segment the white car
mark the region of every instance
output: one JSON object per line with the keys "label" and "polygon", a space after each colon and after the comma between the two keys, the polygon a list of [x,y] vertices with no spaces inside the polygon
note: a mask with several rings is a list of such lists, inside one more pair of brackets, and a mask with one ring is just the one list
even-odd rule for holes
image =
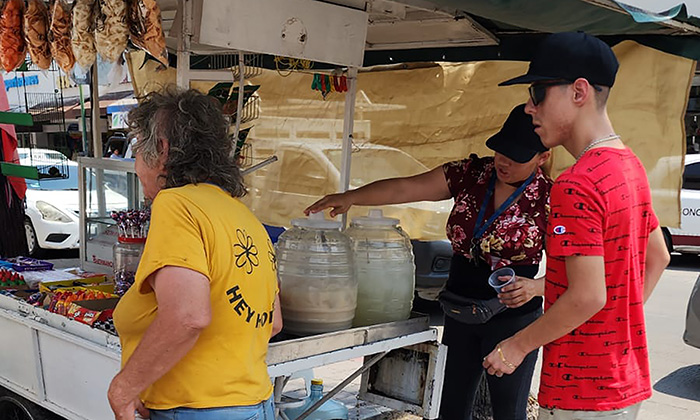
{"label": "white car", "polygon": [[670,251],[686,253],[700,254],[700,154],[692,154],[685,157],[685,167],[683,175],[681,194],[681,210],[680,229],[674,228],[663,228],[666,241]]}
{"label": "white car", "polygon": [[[79,168],[77,163],[70,161],[61,162],[67,169],[67,178],[46,178],[39,180],[26,179],[27,186],[25,216],[25,229],[30,257],[37,255],[44,249],[77,249],[79,245],[79,187],[78,176]],[[105,188],[107,208],[124,209],[128,206],[127,198],[107,188]],[[21,159],[22,165],[30,165],[29,161]]]}
{"label": "white car", "polygon": [[[681,229],[665,228],[665,237],[670,251],[685,253],[700,254],[700,153],[685,156],[685,166],[683,176],[681,194]],[[683,337],[685,343],[696,348],[700,348],[700,277],[698,277],[690,296],[687,308],[685,331]]]}

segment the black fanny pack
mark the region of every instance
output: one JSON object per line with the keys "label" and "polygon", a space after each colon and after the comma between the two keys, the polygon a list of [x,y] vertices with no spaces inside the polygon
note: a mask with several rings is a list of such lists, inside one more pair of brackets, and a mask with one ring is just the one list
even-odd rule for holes
{"label": "black fanny pack", "polygon": [[440,304],[445,315],[465,324],[482,324],[488,322],[493,316],[504,311],[507,307],[496,297],[488,300],[463,297],[448,290],[443,290],[438,297]]}

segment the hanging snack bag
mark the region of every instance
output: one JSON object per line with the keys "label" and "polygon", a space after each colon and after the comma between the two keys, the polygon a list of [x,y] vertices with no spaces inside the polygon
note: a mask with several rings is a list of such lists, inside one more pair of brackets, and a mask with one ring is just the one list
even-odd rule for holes
{"label": "hanging snack bag", "polygon": [[22,64],[26,55],[26,46],[22,30],[22,24],[24,8],[24,4],[23,0],[8,0],[4,5],[2,12],[2,17],[0,23],[1,30],[0,39],[0,49],[2,52],[2,67],[7,72],[14,70]]}
{"label": "hanging snack bag", "polygon": [[56,62],[66,74],[69,74],[74,66],[75,60],[71,43],[71,15],[65,0],[55,0],[52,10],[50,29],[50,40],[51,54]]}
{"label": "hanging snack bag", "polygon": [[51,64],[51,54],[49,42],[49,14],[48,9],[43,0],[29,0],[24,15],[24,33],[25,39],[32,62],[42,70],[48,70]]}
{"label": "hanging snack bag", "polygon": [[128,12],[130,37],[131,41],[136,47],[141,49],[153,57],[164,66],[168,68],[168,54],[165,41],[165,36],[162,27],[161,11],[156,0],[128,0]]}
{"label": "hanging snack bag", "polygon": [[125,49],[127,45],[129,33],[126,14],[127,14],[126,0],[98,0],[98,9],[96,23],[95,39],[97,51],[107,62],[114,62],[118,60]]}
{"label": "hanging snack bag", "polygon": [[95,0],[76,0],[73,9],[72,46],[76,61],[85,71],[96,61],[96,53],[94,29],[95,25],[94,9],[95,7]]}

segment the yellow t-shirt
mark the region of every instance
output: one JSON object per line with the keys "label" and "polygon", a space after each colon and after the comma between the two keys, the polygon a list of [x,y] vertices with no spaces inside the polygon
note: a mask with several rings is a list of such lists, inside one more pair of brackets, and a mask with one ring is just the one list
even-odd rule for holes
{"label": "yellow t-shirt", "polygon": [[168,409],[177,407],[206,408],[256,404],[270,397],[272,388],[265,361],[272,325],[274,299],[277,292],[276,266],[273,246],[263,226],[245,205],[215,185],[199,184],[161,190],[153,201],[150,229],[142,258],[136,274],[135,283],[121,299],[114,313],[114,320],[122,346],[122,366],[129,359],[154,319],[158,309],[155,294],[146,280],[152,273],[165,266],[185,267],[204,274],[210,280],[212,321],[204,330],[195,345],[179,363],[140,395],[147,408]]}

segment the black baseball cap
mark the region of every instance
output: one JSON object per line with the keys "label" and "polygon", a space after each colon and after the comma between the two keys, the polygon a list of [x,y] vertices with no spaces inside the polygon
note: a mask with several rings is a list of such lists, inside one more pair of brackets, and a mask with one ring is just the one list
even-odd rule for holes
{"label": "black baseball cap", "polygon": [[549,150],[542,143],[539,137],[535,132],[531,116],[525,113],[525,103],[515,107],[511,112],[499,132],[494,135],[487,140],[486,146],[492,150],[501,154],[518,163],[525,163],[531,160],[536,154]]}
{"label": "black baseball cap", "polygon": [[582,32],[564,32],[549,35],[540,43],[525,75],[500,83],[499,86],[504,86],[518,84],[530,84],[535,82],[553,80],[568,80],[573,81],[579,78],[585,78],[591,84],[612,87],[614,83],[619,64],[612,50],[606,43],[595,37]]}

